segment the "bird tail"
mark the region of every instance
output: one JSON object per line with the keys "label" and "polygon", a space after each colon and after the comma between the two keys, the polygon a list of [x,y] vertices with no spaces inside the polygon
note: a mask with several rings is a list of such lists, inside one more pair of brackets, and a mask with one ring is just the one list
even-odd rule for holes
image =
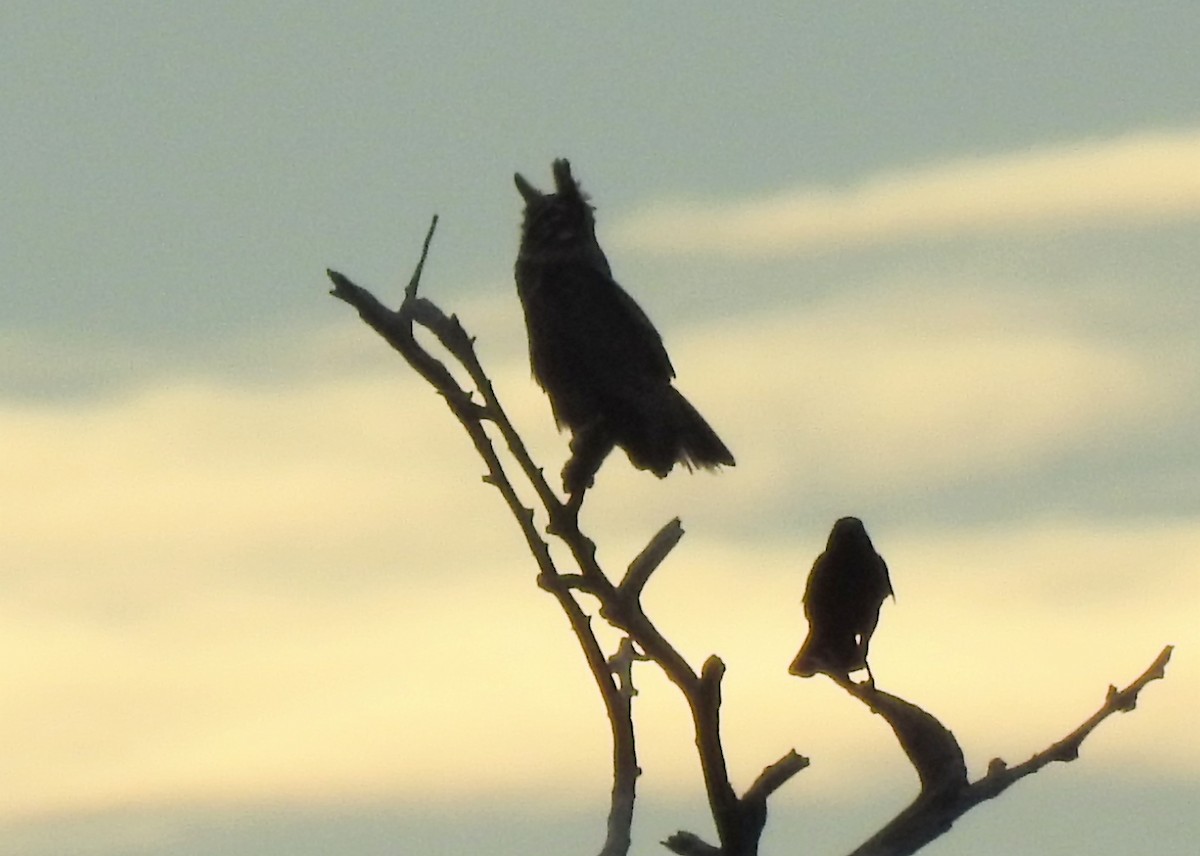
{"label": "bird tail", "polygon": [[845,677],[850,673],[864,668],[866,664],[860,648],[852,635],[840,641],[850,644],[836,644],[837,641],[810,633],[788,669],[789,674],[801,677],[809,677],[821,673]]}
{"label": "bird tail", "polygon": [[735,466],[734,456],[711,427],[690,402],[674,388],[670,386],[668,406],[670,430],[674,444],[674,461],[682,462],[689,470],[697,468],[714,469],[720,466]]}
{"label": "bird tail", "polygon": [[697,468],[713,469],[722,465],[733,466],[735,462],[732,454],[694,407],[673,386],[666,386],[634,400],[635,406],[628,407],[613,420],[614,442],[625,450],[635,467],[653,472],[660,478],[666,477],[676,463],[682,463],[690,470]]}

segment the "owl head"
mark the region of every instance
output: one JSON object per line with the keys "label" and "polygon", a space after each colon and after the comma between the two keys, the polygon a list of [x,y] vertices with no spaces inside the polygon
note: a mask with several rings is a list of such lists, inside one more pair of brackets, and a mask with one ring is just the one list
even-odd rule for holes
{"label": "owl head", "polygon": [[523,254],[585,251],[589,253],[600,252],[595,236],[594,210],[572,175],[569,160],[560,158],[554,161],[552,167],[555,184],[555,193],[544,194],[518,173],[514,175],[514,181],[525,202],[521,250]]}

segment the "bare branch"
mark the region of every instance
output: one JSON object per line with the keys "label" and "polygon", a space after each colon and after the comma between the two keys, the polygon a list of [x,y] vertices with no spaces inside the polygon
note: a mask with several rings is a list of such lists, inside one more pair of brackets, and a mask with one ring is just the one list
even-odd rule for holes
{"label": "bare branch", "polygon": [[630,564],[618,588],[621,597],[630,598],[638,598],[651,575],[679,542],[684,534],[680,519],[674,518],[660,529],[647,545]]}
{"label": "bare branch", "polygon": [[680,856],[723,856],[724,850],[709,844],[691,832],[678,831],[660,843],[665,847]]}
{"label": "bare branch", "polygon": [[767,816],[767,800],[770,795],[810,762],[792,750],[762,772],[740,800],[737,796],[729,780],[720,734],[721,683],[726,667],[719,657],[711,656],[705,663],[698,681],[683,692],[691,708],[695,725],[697,747],[709,801],[721,846],[715,847],[691,832],[680,831],[663,842],[664,847],[684,856],[715,854],[722,856],[755,856]]}
{"label": "bare branch", "polygon": [[740,837],[740,804],[729,779],[726,762],[720,736],[721,684],[726,668],[722,660],[713,654],[703,664],[698,687],[688,698],[696,724],[696,740],[706,787],[723,850],[734,852],[731,847]]}
{"label": "bare branch", "polygon": [[778,760],[764,769],[747,790],[743,796],[743,801],[750,802],[763,802],[796,774],[810,765],[810,759],[797,753],[792,749]]}
{"label": "bare branch", "polygon": [[1021,764],[1010,768],[1000,759],[993,759],[986,775],[970,785],[970,797],[973,804],[995,797],[1021,778],[1037,771],[1053,761],[1070,762],[1078,757],[1080,745],[1102,721],[1115,713],[1132,711],[1136,706],[1138,695],[1148,683],[1165,678],[1165,670],[1173,651],[1173,646],[1167,645],[1160,653],[1153,663],[1134,681],[1121,691],[1110,685],[1104,701],[1096,713],[1065,737]]}
{"label": "bare branch", "polygon": [[[613,737],[613,786],[607,837],[600,856],[623,856],[629,851],[638,766],[629,695],[623,694],[590,625],[590,620],[571,594],[574,585],[552,583],[559,575],[547,545],[534,526],[534,515],[520,500],[482,424],[485,419],[498,425],[511,451],[553,518],[563,508],[547,485],[511,425],[475,355],[472,341],[455,316],[447,316],[434,304],[417,295],[421,274],[437,220],[434,216],[424,242],[421,256],[408,285],[399,311],[393,311],[382,305],[372,294],[336,271],[327,271],[334,286],[332,295],[355,307],[364,321],[379,333],[441,394],[472,440],[488,471],[483,480],[498,489],[514,516],[539,567],[539,584],[557,598],[581,647],[605,705]],[[431,355],[414,339],[413,323],[421,323],[466,368],[484,401],[484,407],[475,403],[441,361]],[[613,589],[595,565],[592,545],[593,564],[581,568],[590,586],[610,593]],[[585,551],[590,542],[580,538],[576,548]]]}
{"label": "bare branch", "polygon": [[855,684],[843,679],[837,681],[876,713],[882,716],[892,728],[901,746],[918,774],[922,794],[956,792],[966,786],[968,779],[964,755],[954,735],[934,717],[920,708],[895,696],[877,689],[869,683]]}
{"label": "bare branch", "polygon": [[757,852],[757,846],[767,819],[767,799],[797,773],[809,766],[810,760],[790,749],[784,756],[764,769],[740,800],[736,802],[730,829],[726,831],[721,848],[711,845],[692,832],[679,831],[661,843],[664,847],[682,856],[730,856],[737,853],[752,856]]}
{"label": "bare branch", "polygon": [[1138,694],[1150,681],[1163,678],[1173,648],[1168,645],[1145,672],[1122,691],[1111,687],[1101,708],[1073,732],[1020,765],[1010,768],[1000,759],[994,759],[983,778],[968,784],[962,751],[952,733],[927,712],[903,700],[865,684],[838,681],[845,689],[888,721],[919,776],[922,790],[914,801],[873,836],[852,852],[851,856],[908,856],[947,831],[957,819],[981,802],[995,797],[1021,778],[1036,772],[1053,761],[1070,761],[1078,757],[1079,746],[1101,721],[1116,712],[1133,710]]}
{"label": "bare branch", "polygon": [[628,637],[624,637],[618,645],[618,650],[608,659],[609,667],[617,678],[623,694],[628,697],[636,696],[638,692],[634,685],[632,675],[633,663],[639,661],[652,661],[650,657],[638,651],[632,640]]}
{"label": "bare branch", "polygon": [[439,220],[438,215],[433,214],[430,225],[422,245],[421,253],[409,283],[405,290],[405,301],[416,298],[416,294],[434,233]]}

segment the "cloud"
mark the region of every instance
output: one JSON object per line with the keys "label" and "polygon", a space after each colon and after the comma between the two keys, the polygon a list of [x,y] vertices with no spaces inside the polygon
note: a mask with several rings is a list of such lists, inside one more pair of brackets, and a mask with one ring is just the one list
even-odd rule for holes
{"label": "cloud", "polygon": [[614,246],[660,253],[715,254],[734,256],[782,256],[824,251],[830,248],[1009,230],[1074,229],[1098,224],[1170,221],[1200,215],[1200,129],[1174,132],[1146,132],[1113,139],[959,160],[873,176],[852,187],[802,187],[734,201],[660,200],[616,223],[609,232]]}
{"label": "cloud", "polygon": [[1179,648],[1165,683],[1152,685],[1139,712],[1147,714],[1134,737],[1128,723],[1120,724],[1122,740],[1100,741],[1095,748],[1113,763],[1150,764],[1184,773],[1200,759],[1200,742],[1163,740],[1163,733],[1183,734],[1185,713],[1172,701],[1193,693],[1200,675],[1185,653],[1200,641],[1191,613],[1200,594],[1195,568],[1200,561],[1200,523],[1197,519],[1092,521],[1057,516],[1003,527],[997,525],[954,531],[907,531],[888,536],[887,554],[899,595],[880,646],[880,668],[886,662],[896,686],[925,699],[951,721],[962,724],[958,735],[983,751],[1004,754],[1009,760],[1040,747],[1033,743],[1038,733],[1052,736],[1051,728],[1080,722],[1100,704],[1107,683],[1124,686],[1139,674],[1166,643]]}
{"label": "cloud", "polygon": [[[690,328],[672,339],[672,353],[680,374],[678,384],[729,443],[739,461],[736,470],[719,475],[720,487],[700,488],[681,476],[647,489],[642,474],[614,465],[600,472],[601,483],[621,497],[652,491],[671,495],[672,503],[708,502],[713,516],[729,517],[733,508],[746,513],[786,496],[824,495],[857,505],[866,497],[883,502],[913,493],[1009,477],[1026,478],[1051,463],[1095,457],[1154,438],[1187,411],[1197,383],[1195,371],[1169,371],[1146,344],[1094,333],[1067,320],[1080,317],[1073,300],[1009,282],[918,282],[891,277],[886,282],[812,303]],[[637,503],[628,512],[630,522],[647,512]]]}
{"label": "cloud", "polygon": [[[0,736],[8,776],[23,785],[0,796],[0,817],[190,799],[204,802],[402,793],[415,798],[520,787],[527,747],[548,739],[560,749],[545,775],[578,784],[572,771],[603,764],[602,739],[574,741],[581,727],[602,733],[600,711],[590,705],[586,681],[549,599],[539,593],[527,568],[511,557],[494,563],[495,577],[460,586],[449,584],[458,557],[446,552],[433,580],[404,582],[400,574],[372,592],[321,598],[284,582],[256,594],[249,585],[236,592],[194,581],[184,594],[160,595],[153,609],[138,619],[97,624],[1,604],[0,648],[5,651],[5,719]],[[560,725],[537,701],[544,691],[544,669],[568,690],[556,706],[579,725]],[[499,713],[527,705],[542,713],[497,723]],[[272,570],[248,563],[240,570],[249,577]]]}

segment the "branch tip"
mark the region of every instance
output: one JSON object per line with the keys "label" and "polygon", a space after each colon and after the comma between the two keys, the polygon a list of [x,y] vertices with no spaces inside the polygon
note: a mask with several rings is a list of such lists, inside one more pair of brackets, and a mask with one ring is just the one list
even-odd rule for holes
{"label": "branch tip", "polygon": [[721,856],[722,850],[709,844],[693,833],[684,831],[678,831],[660,844],[680,856]]}
{"label": "branch tip", "polygon": [[743,797],[743,802],[765,804],[767,798],[798,773],[810,765],[810,759],[800,755],[792,748],[777,761],[765,768],[748,789]]}
{"label": "branch tip", "polygon": [[409,283],[405,290],[405,301],[415,298],[432,239],[439,220],[438,216],[435,212],[432,218],[422,246],[422,251]]}
{"label": "branch tip", "polygon": [[620,594],[625,597],[638,598],[652,574],[680,541],[684,533],[680,520],[677,516],[663,526],[629,565],[625,574],[618,587]]}

